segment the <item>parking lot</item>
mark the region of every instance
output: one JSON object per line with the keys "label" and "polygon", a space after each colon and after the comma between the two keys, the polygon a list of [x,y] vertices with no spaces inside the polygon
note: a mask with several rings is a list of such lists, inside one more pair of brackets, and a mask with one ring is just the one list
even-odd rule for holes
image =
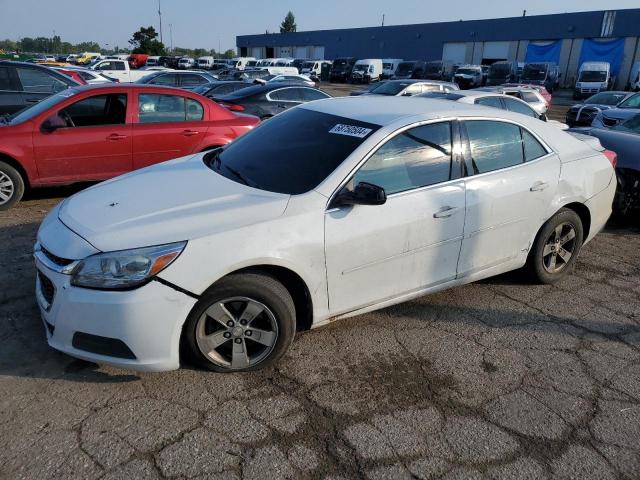
{"label": "parking lot", "polygon": [[[81,187],[75,186],[34,192],[15,208],[0,215],[0,377],[0,478],[333,478],[511,478],[634,479],[640,470],[640,231],[634,226],[610,226],[583,250],[574,274],[555,286],[529,285],[514,273],[423,298],[298,335],[291,350],[275,368],[244,374],[213,374],[185,366],[180,371],[158,374],[141,374],[75,360],[48,348],[33,292],[35,269],[30,255],[39,223],[52,206]],[[349,93],[350,86],[328,86],[333,95]],[[550,117],[562,121],[566,106],[552,109]]]}

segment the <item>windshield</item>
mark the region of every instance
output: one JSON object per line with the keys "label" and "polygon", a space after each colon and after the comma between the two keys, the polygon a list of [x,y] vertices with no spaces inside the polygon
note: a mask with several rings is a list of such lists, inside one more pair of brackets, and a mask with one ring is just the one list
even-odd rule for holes
{"label": "windshield", "polygon": [[625,100],[618,105],[618,108],[640,108],[640,93],[636,93]]}
{"label": "windshield", "polygon": [[412,72],[415,64],[414,62],[401,62],[398,66],[397,71],[396,69],[396,74],[401,75],[406,75]]}
{"label": "windshield", "polygon": [[459,68],[456,72],[456,74],[462,74],[475,75],[481,73],[477,70],[464,68]]}
{"label": "windshield", "polygon": [[607,71],[582,71],[579,76],[578,82],[603,82],[607,81]]}
{"label": "windshield", "polygon": [[625,93],[619,93],[604,92],[591,96],[583,103],[588,104],[611,105],[616,105],[624,99],[627,94]]}
{"label": "windshield", "polygon": [[384,95],[395,96],[411,84],[412,83],[404,82],[389,81],[380,84],[371,90],[369,92],[379,95]]}
{"label": "windshield", "polygon": [[12,115],[9,119],[11,124],[17,124],[31,119],[66,99],[69,98],[77,93],[74,89],[68,89],[67,90],[60,92],[41,101],[32,106],[27,107]]}
{"label": "windshield", "polygon": [[489,69],[489,77],[505,77],[510,74],[511,70],[510,65],[506,64],[492,64]]}
{"label": "windshield", "polygon": [[346,65],[348,64],[348,60],[346,59],[337,59],[333,62],[333,66],[341,67]]}
{"label": "windshield", "polygon": [[364,64],[358,64],[354,66],[353,71],[366,72],[368,68],[368,65]]}
{"label": "windshield", "polygon": [[548,66],[543,64],[528,64],[524,66],[522,77],[523,80],[545,80],[547,76]]}
{"label": "windshield", "polygon": [[305,69],[313,69],[314,65],[314,62],[304,62],[302,68]]}
{"label": "windshield", "polygon": [[232,180],[263,190],[292,195],[302,194],[315,188],[380,126],[301,108],[295,108],[276,116],[228,145],[205,156],[205,161],[212,170]]}
{"label": "windshield", "polygon": [[612,129],[623,131],[631,133],[640,134],[640,115],[637,115],[625,121],[612,127]]}

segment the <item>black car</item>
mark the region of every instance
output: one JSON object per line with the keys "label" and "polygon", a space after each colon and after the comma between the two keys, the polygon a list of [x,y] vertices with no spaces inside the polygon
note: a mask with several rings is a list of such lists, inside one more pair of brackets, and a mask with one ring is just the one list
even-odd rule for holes
{"label": "black car", "polygon": [[357,59],[353,57],[344,57],[342,58],[336,58],[333,62],[330,72],[330,81],[335,81],[346,82],[350,78],[352,71]]}
{"label": "black car", "polygon": [[31,63],[11,61],[0,61],[0,115],[11,114],[32,105],[49,96],[71,87],[79,85],[76,81],[65,75],[46,67]]}
{"label": "black car", "polygon": [[603,147],[617,153],[617,163],[616,167],[617,185],[616,194],[613,205],[614,215],[623,216],[635,211],[640,211],[640,113],[610,128],[578,128],[571,131],[589,135],[598,138]]}
{"label": "black car", "polygon": [[425,69],[426,62],[422,61],[414,60],[409,61],[404,61],[399,63],[395,73],[392,78],[395,79],[419,79],[423,77]]}
{"label": "black car", "polygon": [[193,89],[193,92],[210,97],[218,96],[230,94],[241,89],[255,85],[252,83],[241,81],[217,81],[201,85]]}
{"label": "black car", "polygon": [[214,97],[214,100],[223,106],[233,111],[254,115],[264,120],[297,105],[311,101],[330,98],[331,96],[318,89],[302,85],[282,82],[275,82],[268,84],[251,86],[228,95]]}
{"label": "black car", "polygon": [[613,108],[627,98],[633,93],[622,91],[605,91],[592,96],[585,100],[583,103],[574,105],[569,109],[566,115],[565,122],[569,127],[587,126],[591,126],[594,119],[601,111]]}
{"label": "black car", "polygon": [[160,86],[181,88],[187,90],[193,90],[202,85],[214,82],[218,79],[207,72],[193,71],[158,71],[142,78],[136,81],[136,83],[143,84],[160,85]]}

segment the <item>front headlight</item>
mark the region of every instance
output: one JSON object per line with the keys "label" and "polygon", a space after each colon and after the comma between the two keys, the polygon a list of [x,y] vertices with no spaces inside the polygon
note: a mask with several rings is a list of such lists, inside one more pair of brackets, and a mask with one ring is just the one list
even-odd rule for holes
{"label": "front headlight", "polygon": [[137,287],[148,281],[173,262],[180,254],[186,245],[186,241],[163,245],[97,254],[86,258],[79,263],[72,273],[71,285],[79,287],[102,289],[124,289]]}

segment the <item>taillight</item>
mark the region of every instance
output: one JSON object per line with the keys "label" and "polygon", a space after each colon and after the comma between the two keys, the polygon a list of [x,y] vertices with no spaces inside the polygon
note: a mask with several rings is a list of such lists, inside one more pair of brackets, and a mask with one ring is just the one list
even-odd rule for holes
{"label": "taillight", "polygon": [[606,149],[603,152],[603,153],[611,163],[613,168],[615,169],[617,165],[617,161],[618,159],[617,154],[613,151]]}
{"label": "taillight", "polygon": [[219,105],[232,111],[243,111],[246,109],[241,105],[228,103],[220,102]]}

